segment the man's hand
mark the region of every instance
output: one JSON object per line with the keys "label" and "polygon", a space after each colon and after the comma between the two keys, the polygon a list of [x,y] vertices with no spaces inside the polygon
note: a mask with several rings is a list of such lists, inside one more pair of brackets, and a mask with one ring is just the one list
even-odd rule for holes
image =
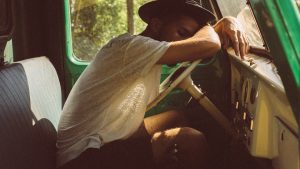
{"label": "man's hand", "polygon": [[215,30],[218,34],[220,38],[223,48],[226,49],[227,49],[231,44],[234,49],[237,56],[241,56],[242,60],[247,53],[248,53],[249,49],[249,43],[246,36],[243,31],[242,31],[236,18],[232,17],[223,17],[218,23],[213,26]]}

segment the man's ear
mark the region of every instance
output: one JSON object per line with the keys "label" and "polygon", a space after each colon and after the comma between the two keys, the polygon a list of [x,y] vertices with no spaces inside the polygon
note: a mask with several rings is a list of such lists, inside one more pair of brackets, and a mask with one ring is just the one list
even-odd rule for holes
{"label": "man's ear", "polygon": [[150,21],[150,24],[149,25],[151,30],[154,34],[158,35],[162,26],[162,24],[163,24],[161,19],[156,18],[152,18]]}

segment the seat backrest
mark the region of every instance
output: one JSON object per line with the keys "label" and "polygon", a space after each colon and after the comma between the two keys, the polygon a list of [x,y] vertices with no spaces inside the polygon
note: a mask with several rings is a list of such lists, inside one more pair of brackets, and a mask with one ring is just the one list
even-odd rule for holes
{"label": "seat backrest", "polygon": [[32,111],[37,118],[37,119],[46,118],[50,120],[57,130],[60,115],[62,108],[62,101],[61,88],[57,73],[54,67],[51,63],[48,58],[44,57],[40,57],[38,58],[34,58],[22,61],[17,63],[21,63],[24,69],[27,79],[29,90],[30,101],[30,106]]}
{"label": "seat backrest", "polygon": [[56,150],[55,146],[56,142],[56,130],[60,115],[62,105],[60,84],[55,69],[46,57],[41,57],[22,61],[8,66],[0,68],[0,168],[7,169],[55,169],[55,156]]}

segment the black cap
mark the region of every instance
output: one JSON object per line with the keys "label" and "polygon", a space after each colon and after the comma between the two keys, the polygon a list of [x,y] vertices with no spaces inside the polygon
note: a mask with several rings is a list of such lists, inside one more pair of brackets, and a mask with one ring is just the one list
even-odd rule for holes
{"label": "black cap", "polygon": [[181,12],[185,12],[192,15],[192,17],[202,22],[204,21],[206,22],[211,21],[216,19],[214,14],[212,13],[208,10],[203,7],[202,0],[156,0],[147,3],[140,7],[138,12],[140,17],[144,22],[149,23],[150,19],[156,16],[161,13],[166,12],[177,12],[175,11]]}

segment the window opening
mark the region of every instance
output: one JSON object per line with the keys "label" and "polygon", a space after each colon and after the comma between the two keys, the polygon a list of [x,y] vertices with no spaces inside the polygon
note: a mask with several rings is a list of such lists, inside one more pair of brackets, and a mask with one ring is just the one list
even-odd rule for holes
{"label": "window opening", "polygon": [[81,0],[70,0],[71,24],[72,35],[73,49],[73,53],[76,59],[82,61],[91,61],[95,56],[102,46],[106,44],[109,40],[116,36],[127,32],[134,33],[140,33],[144,29],[146,25],[140,20],[137,13],[138,7],[150,0]]}

